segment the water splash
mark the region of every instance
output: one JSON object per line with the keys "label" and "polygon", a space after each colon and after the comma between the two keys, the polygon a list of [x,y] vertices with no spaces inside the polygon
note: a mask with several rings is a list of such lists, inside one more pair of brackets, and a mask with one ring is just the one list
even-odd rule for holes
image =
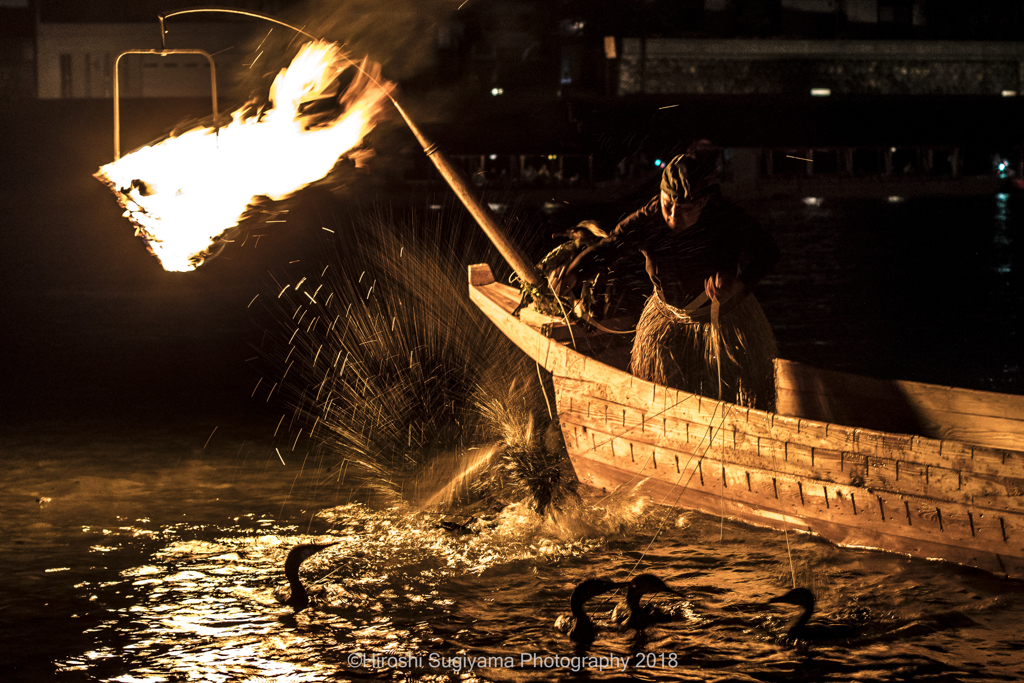
{"label": "water splash", "polygon": [[335,486],[351,500],[362,500],[385,506],[411,502],[436,510],[464,504],[491,510],[529,498],[540,513],[574,496],[576,487],[557,428],[548,414],[534,364],[491,325],[467,298],[465,266],[481,239],[475,226],[442,225],[439,219],[398,221],[385,210],[358,217],[349,231],[335,224],[325,246],[325,266],[275,281],[268,308],[273,318],[260,349],[269,365],[253,395],[284,402],[290,413],[283,414],[276,429],[290,452],[305,452],[304,465],[318,468],[322,486]]}

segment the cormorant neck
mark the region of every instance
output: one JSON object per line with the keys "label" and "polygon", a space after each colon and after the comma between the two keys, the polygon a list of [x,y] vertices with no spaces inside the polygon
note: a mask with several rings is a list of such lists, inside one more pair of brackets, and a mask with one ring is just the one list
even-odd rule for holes
{"label": "cormorant neck", "polygon": [[584,607],[586,600],[577,595],[572,595],[570,602],[570,607],[572,615],[576,619],[576,623],[579,624],[582,622],[592,623],[590,618],[586,613]]}
{"label": "cormorant neck", "polygon": [[630,586],[625,597],[625,619],[623,623],[627,625],[634,625],[640,619],[643,612],[640,603],[641,598],[645,593],[640,590]]}
{"label": "cormorant neck", "polygon": [[579,642],[593,640],[595,630],[594,623],[584,609],[585,599],[573,594],[570,601],[571,612],[574,618],[574,622],[570,628],[569,635],[572,640]]}
{"label": "cormorant neck", "polygon": [[291,595],[287,601],[287,604],[294,606],[301,605],[308,605],[308,595],[304,587],[297,577],[288,576],[291,591]]}
{"label": "cormorant neck", "polygon": [[296,612],[300,611],[309,605],[308,594],[300,580],[298,573],[299,566],[302,560],[292,562],[291,556],[286,563],[285,570],[291,593],[290,597],[286,600],[285,604],[291,606]]}
{"label": "cormorant neck", "polygon": [[796,637],[810,619],[814,609],[814,603],[800,605],[803,611],[793,620],[788,628],[787,633],[788,637]]}

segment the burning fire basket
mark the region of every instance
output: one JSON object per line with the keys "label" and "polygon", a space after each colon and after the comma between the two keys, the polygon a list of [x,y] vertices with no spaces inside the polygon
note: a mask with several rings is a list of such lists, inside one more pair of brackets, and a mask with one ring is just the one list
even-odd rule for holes
{"label": "burning fire basket", "polygon": [[[533,292],[539,293],[546,288],[544,281],[528,259],[505,235],[501,224],[486,205],[470,191],[468,184],[439,148],[424,135],[390,93],[391,87],[383,84],[375,76],[341,53],[339,57],[355,67],[367,81],[376,85],[380,93],[373,98],[385,98],[390,101],[413,133],[425,153],[503,257],[512,267],[521,282]],[[166,49],[164,20],[177,15],[205,12],[229,13],[261,19],[289,28],[317,42],[317,38],[301,29],[264,14],[242,10],[222,8],[194,8],[159,15],[162,50],[130,50],[119,55],[115,63],[114,90],[115,163],[120,160],[119,81],[117,68],[122,57],[129,54],[202,54],[209,60],[211,68],[211,85],[213,100],[214,132],[219,133],[215,71],[212,56],[201,50]],[[162,216],[148,211],[137,201],[148,194],[146,183],[140,179],[125,178],[125,185],[113,182],[108,174],[113,163],[101,168],[97,176],[120,194],[119,200],[136,225],[138,235],[144,238],[150,251],[168,268],[167,264],[154,247],[159,244],[163,250],[164,237],[157,237],[151,229],[162,222]],[[209,244],[237,223],[239,212],[231,212],[235,216],[210,229],[211,235],[201,235],[204,245],[198,248],[191,245],[175,249],[175,270],[190,270],[202,263]],[[287,193],[263,191],[258,193],[272,198]],[[243,209],[251,196],[247,193],[240,203]],[[224,129],[226,136],[233,124],[227,124]]]}

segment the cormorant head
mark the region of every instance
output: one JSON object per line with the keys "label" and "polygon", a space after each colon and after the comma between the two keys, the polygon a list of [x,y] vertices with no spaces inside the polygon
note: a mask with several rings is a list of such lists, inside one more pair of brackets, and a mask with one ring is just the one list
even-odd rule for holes
{"label": "cormorant head", "polygon": [[679,595],[679,592],[669,587],[659,578],[652,574],[641,574],[636,576],[626,584],[629,588],[629,593],[633,594],[636,598],[642,597],[643,595],[660,592],[665,592]]}
{"label": "cormorant head", "polygon": [[768,604],[782,603],[795,605],[803,607],[807,609],[813,609],[815,602],[815,598],[812,592],[808,589],[804,587],[797,587],[780,596],[775,597],[768,600]]}
{"label": "cormorant head", "polygon": [[589,578],[577,585],[573,591],[570,598],[570,603],[575,603],[582,604],[592,598],[625,585],[605,579],[595,578]]}

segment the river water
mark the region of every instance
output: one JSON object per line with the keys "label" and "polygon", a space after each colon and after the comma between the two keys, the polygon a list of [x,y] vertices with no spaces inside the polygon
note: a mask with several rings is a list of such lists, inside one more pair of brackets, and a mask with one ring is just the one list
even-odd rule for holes
{"label": "river water", "polygon": [[[180,329],[140,311],[159,306],[172,319],[176,294],[160,291],[125,296],[51,289],[43,294],[10,293],[4,302],[34,329],[9,356],[70,352],[78,375],[55,359],[63,385],[41,365],[15,383],[25,400],[0,441],[5,473],[0,482],[0,635],[0,681],[646,680],[717,681],[1011,681],[1024,679],[1024,584],[948,564],[835,547],[811,537],[760,529],[694,513],[666,510],[624,491],[607,498],[586,497],[542,518],[525,505],[514,504],[482,517],[464,534],[442,528],[438,516],[396,501],[371,506],[358,502],[340,472],[314,451],[272,435],[278,414],[250,406],[249,377],[238,381],[226,358],[249,353],[218,335]],[[840,370],[1020,393],[1021,213],[1016,196],[958,199],[812,201],[777,199],[751,207],[780,241],[786,259],[759,292],[786,356]],[[604,629],[590,647],[578,648],[552,626],[577,582],[592,575],[621,578],[653,571],[680,595],[654,595],[674,620],[640,631]],[[764,604],[790,587],[793,575],[818,594],[817,623],[848,628],[842,637],[793,644],[779,635],[795,608]],[[315,607],[294,616],[276,602],[285,554],[299,542],[335,542],[303,565],[303,580],[320,589]],[[244,326],[253,286],[212,327]],[[115,368],[152,367],[153,382],[179,390],[156,393]],[[165,356],[195,357],[201,379],[171,381],[185,371]],[[158,337],[164,365],[149,362],[148,334]],[[589,605],[600,626],[612,603],[596,597]],[[33,390],[27,375],[50,378]],[[230,389],[216,392],[219,371]],[[129,330],[122,315],[143,320]]]}

